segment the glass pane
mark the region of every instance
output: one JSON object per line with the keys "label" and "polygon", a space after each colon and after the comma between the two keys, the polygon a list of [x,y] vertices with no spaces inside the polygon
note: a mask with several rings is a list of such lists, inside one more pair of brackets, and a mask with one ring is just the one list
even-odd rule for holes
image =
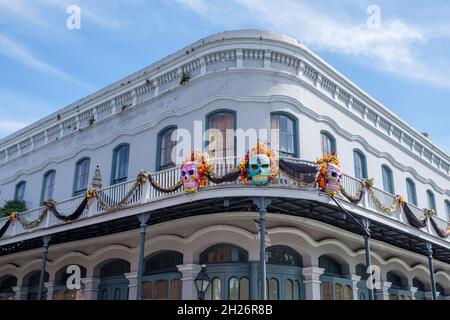
{"label": "glass pane", "polygon": [[347,285],[346,285],[344,289],[344,299],[347,300],[353,300],[353,291],[351,286]]}
{"label": "glass pane", "polygon": [[114,292],[114,300],[120,300],[121,298],[121,292],[120,288],[116,288]]}
{"label": "glass pane", "polygon": [[279,295],[278,282],[275,278],[271,278],[273,279],[270,279],[269,284],[268,296],[269,300],[277,300],[279,299]]}
{"label": "glass pane", "polygon": [[173,281],[172,279],[171,288],[172,292],[171,293],[171,299],[174,300],[181,300],[182,291],[181,290],[181,280],[179,279],[174,279]]}
{"label": "glass pane", "polygon": [[335,300],[344,300],[344,292],[343,292],[344,290],[342,285],[338,283],[338,284],[335,285]]}
{"label": "glass pane", "polygon": [[168,299],[168,281],[166,280],[159,280],[155,282],[155,286],[154,291],[155,289],[154,295],[154,299],[158,299],[156,300],[163,299]]}
{"label": "glass pane", "polygon": [[218,113],[214,115],[209,118],[209,134],[210,156],[213,157],[223,158],[224,157],[234,157],[234,115],[231,113],[227,113]]}
{"label": "glass pane", "polygon": [[240,283],[240,292],[239,294],[240,300],[249,300],[250,298],[250,283],[248,278],[241,278]]}
{"label": "glass pane", "polygon": [[212,299],[215,300],[221,300],[221,281],[219,278],[215,278],[213,281],[212,286],[213,284],[212,293]]}
{"label": "glass pane", "polygon": [[285,292],[285,300],[292,300],[294,299],[293,286],[293,282],[290,280],[285,280],[284,290]]}
{"label": "glass pane", "polygon": [[325,282],[321,284],[322,290],[322,300],[331,300],[333,299],[332,294],[332,287],[331,283],[327,282]]}
{"label": "glass pane", "polygon": [[238,278],[232,277],[234,278],[230,278],[229,283],[229,300],[239,300],[239,282]]}
{"label": "glass pane", "polygon": [[153,283],[150,281],[146,281],[142,283],[142,299],[147,300],[149,300],[153,298]]}
{"label": "glass pane", "polygon": [[300,286],[299,281],[295,280],[297,281],[294,281],[293,298],[295,300],[300,300]]}

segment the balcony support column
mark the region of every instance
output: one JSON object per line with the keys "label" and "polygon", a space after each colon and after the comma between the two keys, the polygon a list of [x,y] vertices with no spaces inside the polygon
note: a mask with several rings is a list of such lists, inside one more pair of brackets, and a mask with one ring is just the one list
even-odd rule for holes
{"label": "balcony support column", "polygon": [[430,277],[431,282],[432,294],[433,300],[437,300],[436,285],[434,270],[433,261],[433,251],[432,244],[429,242],[426,243],[428,254],[428,258]]}
{"label": "balcony support column", "polygon": [[[371,257],[370,236],[370,220],[366,218],[363,218],[362,222],[367,232],[364,236],[365,248],[366,270],[367,275],[367,279],[372,279],[372,266]],[[369,299],[370,300],[374,300],[374,288],[373,283],[372,285],[368,285]]]}
{"label": "balcony support column", "polygon": [[265,284],[266,282],[266,270],[265,247],[265,241],[266,223],[266,219],[267,207],[271,204],[271,200],[261,197],[259,198],[254,198],[253,203],[258,207],[259,211],[259,217],[260,229],[259,233],[260,247],[260,276],[259,278],[261,282],[260,295],[260,300],[267,300],[267,288]]}
{"label": "balcony support column", "polygon": [[145,242],[146,235],[146,231],[150,217],[150,213],[148,211],[147,213],[143,213],[138,216],[138,218],[141,224],[140,225],[140,246],[139,257],[137,277],[137,287],[136,300],[141,300],[142,296],[142,279],[144,266]]}
{"label": "balcony support column", "polygon": [[44,282],[46,265],[48,253],[49,243],[51,239],[51,236],[45,236],[42,238],[43,242],[43,254],[41,266],[40,275],[39,285],[38,294],[38,300],[42,300],[42,295],[44,287]]}

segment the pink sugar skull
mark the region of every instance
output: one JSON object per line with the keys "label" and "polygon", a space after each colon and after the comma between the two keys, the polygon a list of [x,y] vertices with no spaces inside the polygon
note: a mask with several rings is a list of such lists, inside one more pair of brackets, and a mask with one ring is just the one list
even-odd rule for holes
{"label": "pink sugar skull", "polygon": [[342,173],[340,167],[330,163],[327,163],[327,170],[325,178],[326,183],[325,192],[329,194],[335,194],[339,191],[341,184]]}
{"label": "pink sugar skull", "polygon": [[189,193],[196,192],[198,191],[200,183],[197,163],[193,162],[188,162],[184,164],[183,164],[181,168],[181,176],[185,192]]}

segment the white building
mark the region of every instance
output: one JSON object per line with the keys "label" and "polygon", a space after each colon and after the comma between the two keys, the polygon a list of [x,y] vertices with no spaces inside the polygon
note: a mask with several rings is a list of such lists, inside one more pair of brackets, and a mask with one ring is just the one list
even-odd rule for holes
{"label": "white building", "polygon": [[[343,182],[345,189],[355,195],[360,184],[358,179],[374,178],[373,191],[381,203],[377,204],[368,192],[358,205],[341,198],[342,205],[357,217],[371,222],[372,264],[379,267],[381,284],[376,293],[377,299],[431,299],[432,293],[426,245],[433,247],[437,298],[450,297],[450,241],[437,232],[430,219],[423,228],[412,227],[399,207],[390,214],[380,211],[380,205],[388,208],[394,203],[396,193],[404,196],[416,218],[424,216],[423,208],[433,209],[437,215],[432,221],[446,233],[450,208],[450,156],[297,41],[276,33],[252,30],[219,33],[201,40],[5,138],[0,141],[0,203],[14,199],[24,200],[29,210],[20,216],[29,223],[40,217],[42,221],[26,228],[16,218],[0,239],[0,297],[20,299],[36,298],[43,252],[42,238],[51,235],[45,274],[45,298],[50,299],[72,298],[72,291],[65,287],[67,265],[81,266],[85,299],[136,299],[139,258],[139,214],[152,213],[146,237],[143,298],[164,299],[197,298],[194,281],[203,263],[211,280],[207,298],[236,299],[257,298],[259,243],[254,221],[259,216],[252,200],[255,196],[272,199],[267,216],[267,228],[272,244],[268,249],[267,279],[269,299],[368,299],[366,285],[364,239],[328,196],[314,189],[303,188],[286,179],[264,188],[236,183],[210,186],[188,196],[182,191],[166,195],[156,191],[147,182],[119,209],[107,213],[95,198],[79,219],[65,223],[42,207],[43,200],[54,199],[59,213],[71,214],[83,199],[98,166],[109,205],[115,205],[129,191],[141,169],[150,170],[161,184],[169,186],[177,181],[179,172],[166,156],[173,145],[168,138],[174,129],[205,130],[209,128],[230,129],[268,129],[274,126],[280,128],[282,155],[311,161],[336,148],[345,175]],[[229,138],[225,149],[235,152],[235,141]],[[0,220],[0,228],[8,222],[8,217]]]}

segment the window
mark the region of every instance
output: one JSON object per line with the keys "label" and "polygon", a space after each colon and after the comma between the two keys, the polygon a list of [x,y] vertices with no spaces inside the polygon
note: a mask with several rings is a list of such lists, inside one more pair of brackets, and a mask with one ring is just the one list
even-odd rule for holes
{"label": "window", "polygon": [[54,189],[55,179],[56,172],[54,170],[47,172],[44,176],[43,182],[43,186],[41,199],[41,203],[48,200],[52,200],[53,198],[53,193]]}
{"label": "window", "polygon": [[109,277],[122,276],[126,273],[130,272],[130,263],[124,260],[113,260],[102,267],[100,271],[100,277],[102,278]]}
{"label": "window", "polygon": [[329,133],[325,131],[321,131],[321,138],[322,152],[323,156],[325,156],[334,152],[336,152],[336,141],[334,137]]}
{"label": "window", "polygon": [[171,299],[174,300],[181,300],[182,296],[182,287],[181,280],[179,279],[173,279],[171,283]]}
{"label": "window", "polygon": [[278,145],[279,143],[279,157],[298,157],[297,134],[298,131],[297,126],[297,120],[294,118],[285,114],[273,113],[271,116],[271,129],[274,130],[274,129],[279,130]]}
{"label": "window", "polygon": [[448,200],[446,200],[445,203],[446,211],[447,219],[449,222],[450,218],[450,201]]}
{"label": "window", "polygon": [[231,277],[229,281],[229,300],[239,300],[239,279],[235,277]]}
{"label": "window", "polygon": [[210,158],[216,158],[235,157],[235,111],[219,111],[207,116],[207,121],[206,121],[208,133],[208,142],[207,146]]}
{"label": "window", "polygon": [[324,268],[324,274],[327,275],[341,277],[343,274],[341,265],[337,261],[332,258],[328,256],[322,256],[320,257],[319,258],[319,266],[320,268]]}
{"label": "window", "polygon": [[407,194],[408,198],[408,202],[416,206],[418,205],[417,198],[416,188],[415,184],[413,180],[409,178],[406,179]]}
{"label": "window", "polygon": [[388,282],[391,282],[391,288],[398,289],[403,289],[401,277],[398,275],[392,272],[388,272],[386,277]]}
{"label": "window", "polygon": [[388,166],[384,165],[382,167],[382,173],[383,187],[384,191],[389,193],[391,194],[395,194],[394,186],[393,175],[392,171]]}
{"label": "window", "polygon": [[267,249],[267,263],[269,264],[284,265],[302,267],[302,258],[297,252],[292,249],[288,247],[282,246],[274,246]]}
{"label": "window", "polygon": [[431,190],[427,190],[428,208],[434,210],[434,211],[437,215],[436,203],[434,194]]}
{"label": "window", "polygon": [[175,162],[172,154],[176,145],[176,141],[171,139],[177,138],[172,135],[176,132],[177,126],[172,126],[164,129],[158,134],[158,142],[157,165],[157,171],[162,170],[174,167],[175,166]]}
{"label": "window", "polygon": [[233,245],[225,244],[220,244],[211,247],[207,249],[200,254],[200,264],[208,264],[231,263],[248,263],[248,253],[243,249]]}
{"label": "window", "polygon": [[167,280],[159,280],[155,282],[154,291],[154,299],[158,300],[167,299],[168,299],[168,290],[169,292],[168,286],[169,284]]}
{"label": "window", "polygon": [[355,178],[360,179],[360,180],[367,179],[368,175],[367,174],[367,169],[366,158],[365,156],[362,152],[358,150],[354,150],[354,162]]}
{"label": "window", "polygon": [[413,281],[413,287],[415,287],[420,291],[424,292],[425,290],[425,286],[423,282],[416,278],[414,278]]}
{"label": "window", "polygon": [[286,280],[285,281],[285,300],[294,300],[294,290],[293,285],[294,287],[292,280],[288,280],[290,279]]}
{"label": "window", "polygon": [[178,270],[177,265],[183,264],[183,254],[175,251],[165,251],[150,256],[145,262],[145,268],[144,274],[150,274],[168,272],[177,272]]}
{"label": "window", "polygon": [[83,194],[87,190],[89,175],[90,158],[85,158],[80,160],[76,163],[75,175],[74,188],[74,195],[77,196]]}
{"label": "window", "polygon": [[250,282],[248,278],[244,277],[240,279],[240,285],[239,294],[240,300],[249,300],[250,298]]}
{"label": "window", "polygon": [[119,146],[114,149],[113,154],[112,178],[111,184],[115,184],[127,181],[128,168],[129,156],[129,144],[125,144]]}
{"label": "window", "polygon": [[25,194],[26,188],[26,183],[27,182],[23,181],[17,184],[15,188],[15,194],[14,199],[20,201],[24,201]]}

